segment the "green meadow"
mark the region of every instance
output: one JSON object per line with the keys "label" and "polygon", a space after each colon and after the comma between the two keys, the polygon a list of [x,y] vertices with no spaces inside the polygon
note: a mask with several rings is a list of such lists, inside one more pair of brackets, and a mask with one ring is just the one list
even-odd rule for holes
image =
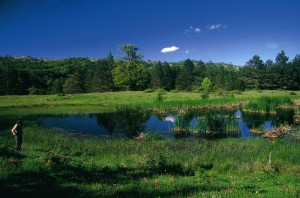
{"label": "green meadow", "polygon": [[[24,141],[21,152],[14,152],[14,138],[9,131],[12,126],[2,126],[0,133],[0,194],[8,194],[12,196],[21,196],[42,197],[47,196],[66,197],[300,197],[300,144],[283,137],[270,142],[263,138],[243,139],[230,138],[218,140],[207,140],[200,138],[196,138],[192,141],[188,139],[167,139],[154,135],[147,134],[142,140],[138,141],[134,139],[109,139],[72,135],[60,129],[43,127],[32,121],[24,120]],[[251,110],[263,113],[267,109],[271,114],[274,106],[291,106],[296,109],[298,107],[294,100],[298,98],[300,92],[290,95],[290,91],[266,91],[247,91],[240,94],[230,94],[226,97],[210,94],[209,99],[202,99],[199,93],[182,92],[165,94],[162,101],[155,101],[157,93],[133,92],[125,92],[84,94],[59,96],[55,95],[31,96],[0,96],[0,117],[16,117],[24,115],[63,114],[93,113],[115,111],[121,108],[142,108],[162,111],[166,109],[177,110],[196,108],[218,108],[223,105],[229,108],[234,105],[239,104]]]}
{"label": "green meadow", "polygon": [[269,91],[271,90],[257,91],[246,91],[239,94],[229,94],[225,97],[214,94],[210,94],[209,99],[202,99],[200,93],[182,92],[174,93],[168,92],[163,95],[163,101],[161,102],[156,101],[157,94],[156,92],[148,93],[137,91],[113,92],[66,95],[61,96],[57,95],[39,95],[17,96],[1,96],[0,99],[0,115],[15,115],[38,114],[54,114],[69,113],[73,114],[80,113],[97,113],[101,112],[114,111],[123,106],[132,107],[138,107],[147,109],[181,108],[200,107],[217,105],[218,106],[226,104],[230,105],[248,102],[252,100],[256,100],[262,97],[283,98],[287,97],[292,100],[300,97],[300,91],[293,92],[297,95],[290,95],[291,91]]}

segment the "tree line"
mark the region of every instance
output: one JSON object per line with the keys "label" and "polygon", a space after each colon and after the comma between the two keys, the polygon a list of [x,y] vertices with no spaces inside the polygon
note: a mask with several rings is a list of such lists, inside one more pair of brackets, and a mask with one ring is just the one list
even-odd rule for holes
{"label": "tree line", "polygon": [[198,61],[189,59],[175,63],[143,61],[143,56],[138,52],[138,48],[135,44],[120,45],[120,49],[124,52],[124,56],[117,59],[110,53],[104,58],[95,60],[91,60],[87,58],[69,58],[60,60],[40,59],[29,57],[22,57],[0,56],[0,95],[52,94],[67,94],[132,90],[159,89],[185,91],[203,91],[203,85],[209,80],[211,90],[229,90],[262,89],[275,89],[300,90],[300,56],[296,55],[294,59],[289,60],[284,51],[278,53],[274,63],[271,59],[264,62],[258,55],[253,56],[244,66],[240,67],[229,64]]}

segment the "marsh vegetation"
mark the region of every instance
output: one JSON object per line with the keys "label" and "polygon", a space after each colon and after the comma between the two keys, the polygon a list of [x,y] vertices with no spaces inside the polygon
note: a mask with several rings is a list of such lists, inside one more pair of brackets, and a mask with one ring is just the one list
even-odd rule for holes
{"label": "marsh vegetation", "polygon": [[[0,183],[1,192],[13,195],[40,196],[47,194],[52,196],[125,197],[137,196],[142,197],[211,197],[215,196],[230,197],[260,196],[265,197],[299,197],[300,146],[299,142],[299,130],[296,119],[298,115],[297,95],[285,99],[286,92],[278,92],[264,91],[260,93],[252,91],[226,98],[215,96],[202,100],[200,95],[195,93],[164,93],[162,102],[155,100],[157,93],[132,92],[116,93],[63,96],[41,96],[20,96],[2,97],[0,124],[0,164],[1,168]],[[18,153],[13,151],[14,141],[9,131],[12,124],[20,114],[24,116],[24,139],[23,150]],[[291,130],[270,142],[259,135],[252,134],[250,130],[258,130],[263,133],[276,129],[282,126],[291,126]],[[256,101],[262,101],[261,108],[245,106]],[[60,120],[65,124],[69,122],[77,131],[59,124]],[[270,109],[263,112],[256,109]],[[262,99],[266,96],[277,96]],[[93,127],[97,127],[93,134]]]}

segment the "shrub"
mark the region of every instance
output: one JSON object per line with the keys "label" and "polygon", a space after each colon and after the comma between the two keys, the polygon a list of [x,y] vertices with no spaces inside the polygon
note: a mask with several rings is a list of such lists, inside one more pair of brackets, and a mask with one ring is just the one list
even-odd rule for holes
{"label": "shrub", "polygon": [[230,93],[228,94],[235,94],[242,95],[242,91],[240,90],[232,90],[228,92]]}
{"label": "shrub", "polygon": [[145,89],[144,92],[147,93],[151,93],[155,91],[151,88],[147,88],[149,89]]}
{"label": "shrub", "polygon": [[40,95],[44,94],[44,91],[41,89],[37,88],[33,86],[28,89],[30,95]]}
{"label": "shrub", "polygon": [[156,101],[161,102],[162,102],[164,98],[163,97],[163,96],[166,92],[166,90],[160,88],[160,89],[155,90],[156,94],[157,92],[156,97]]}
{"label": "shrub", "polygon": [[223,90],[221,89],[217,89],[215,93],[216,96],[222,96],[222,94]]}
{"label": "shrub", "polygon": [[196,93],[201,93],[201,90],[199,89],[195,89],[191,92]]}
{"label": "shrub", "polygon": [[201,85],[201,86],[203,90],[203,91],[208,93],[212,85],[212,84],[209,78],[205,77],[202,82]]}
{"label": "shrub", "polygon": [[228,97],[234,97],[234,94],[239,90],[229,91],[221,89],[219,89],[215,92],[217,96]]}
{"label": "shrub", "polygon": [[178,93],[178,90],[176,89],[172,89],[174,90],[170,90],[170,93]]}
{"label": "shrub", "polygon": [[160,93],[165,94],[167,91],[165,89],[161,88],[155,90],[156,93]]}
{"label": "shrub", "polygon": [[167,158],[161,153],[157,153],[151,152],[148,157],[147,161],[146,162],[146,168],[147,166],[150,170],[158,172],[161,172],[167,169]]}
{"label": "shrub", "polygon": [[294,92],[290,92],[289,95],[296,95],[298,94]]}
{"label": "shrub", "polygon": [[209,94],[207,93],[202,93],[201,97],[204,99],[205,99],[209,98]]}
{"label": "shrub", "polygon": [[65,96],[65,94],[63,93],[58,93],[57,96]]}

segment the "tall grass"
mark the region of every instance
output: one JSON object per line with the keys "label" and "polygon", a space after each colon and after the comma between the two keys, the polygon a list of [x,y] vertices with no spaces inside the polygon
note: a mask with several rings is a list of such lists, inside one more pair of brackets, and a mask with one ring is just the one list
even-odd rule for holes
{"label": "tall grass", "polygon": [[225,131],[228,132],[236,132],[240,131],[240,127],[236,117],[233,115],[229,115],[229,116],[226,121],[225,128],[226,128]]}
{"label": "tall grass", "polygon": [[292,105],[292,101],[291,97],[262,97],[258,98],[253,98],[249,100],[249,102],[244,105],[243,108],[244,111],[248,111],[260,113],[276,113],[276,109],[279,107],[283,105],[287,105],[290,106]]}
{"label": "tall grass", "polygon": [[219,111],[213,110],[215,111],[207,111],[203,116],[203,118],[198,118],[197,121],[196,125],[192,128],[193,131],[198,133],[202,135],[214,134],[217,133],[222,136],[226,137],[230,134],[237,137],[237,136],[232,133],[236,133],[240,131],[240,127],[236,117],[235,118],[234,111]]}
{"label": "tall grass", "polygon": [[[41,196],[47,193],[61,196],[65,195],[79,197],[86,196],[97,197],[116,197],[121,196],[128,197],[135,196],[142,197],[163,196],[172,197],[201,196],[208,197],[213,195],[218,196],[271,196],[276,194],[280,195],[293,196],[299,191],[300,144],[292,144],[284,139],[271,143],[261,139],[244,140],[228,139],[221,141],[207,141],[202,139],[193,141],[179,140],[175,141],[152,139],[146,139],[142,141],[128,140],[105,140],[85,138],[78,136],[71,136],[64,133],[58,133],[52,129],[43,128],[25,121],[23,151],[14,154],[13,149],[14,140],[7,130],[0,132],[0,166],[1,170],[0,179],[1,193],[8,193],[12,196],[22,194],[22,195]],[[272,151],[272,169],[267,169],[269,152]],[[273,184],[275,180],[281,181],[277,184]],[[282,188],[283,183],[286,188]]]}
{"label": "tall grass", "polygon": [[209,113],[205,116],[206,128],[207,130],[213,132],[225,132],[225,130],[226,128],[224,115],[223,115],[219,113]]}
{"label": "tall grass", "polygon": [[175,120],[174,123],[174,128],[176,131],[180,131],[184,132],[189,131],[189,123],[190,121],[186,116],[182,115],[177,115]]}

